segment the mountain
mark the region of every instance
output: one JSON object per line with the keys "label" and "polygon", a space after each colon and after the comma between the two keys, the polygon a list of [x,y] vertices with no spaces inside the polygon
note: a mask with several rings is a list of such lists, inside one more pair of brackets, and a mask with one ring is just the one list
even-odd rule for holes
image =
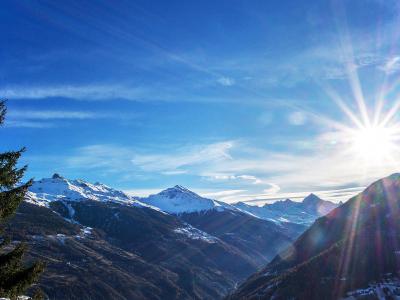
{"label": "mountain", "polygon": [[140,201],[149,205],[157,207],[161,210],[175,215],[182,221],[211,235],[214,236],[245,253],[255,265],[261,266],[268,262],[271,258],[294,239],[300,235],[307,227],[302,224],[293,224],[289,222],[278,224],[253,215],[247,211],[220,201],[205,198],[181,186],[176,186],[160,192],[147,198],[141,198]]}
{"label": "mountain", "polygon": [[289,247],[274,258],[265,268],[253,275],[227,298],[231,299],[354,299],[397,299],[400,295],[400,282],[398,273],[400,265],[400,174],[395,174],[374,183],[361,193],[319,219]]}
{"label": "mountain", "polygon": [[[28,193],[27,197],[8,227],[7,231],[15,241],[25,240],[30,246],[29,259],[42,259],[49,265],[39,284],[50,299],[220,299],[239,282],[253,273],[288,245],[305,229],[301,226],[285,227],[256,217],[220,202],[203,198],[179,186],[169,189],[147,199],[135,198],[99,183],[93,184],[80,180],[70,180],[56,174],[51,177],[34,182]],[[189,210],[178,209],[167,212],[152,205],[165,203],[167,199],[175,199]],[[167,203],[167,207],[175,207]]]}
{"label": "mountain", "polygon": [[74,201],[89,200],[107,202],[112,202],[142,206],[145,205],[137,200],[121,191],[116,190],[100,183],[91,184],[82,180],[70,180],[63,177],[58,174],[54,174],[51,178],[44,178],[38,181],[34,181],[28,192],[28,200],[35,204],[45,206],[54,201],[61,201],[65,200],[70,201]]}
{"label": "mountain", "polygon": [[305,198],[304,198],[302,202],[296,202],[289,199],[284,200],[262,206],[249,205],[243,202],[239,202],[233,205],[235,207],[252,214],[260,218],[280,224],[289,222],[297,224],[302,224],[308,226],[312,224],[316,219],[328,213],[338,205],[332,202],[323,200],[314,194],[311,194]]}
{"label": "mountain", "polygon": [[166,189],[155,195],[151,195],[146,198],[141,198],[141,202],[157,207],[163,211],[174,214],[188,213],[205,211],[213,209],[219,210],[223,210],[227,208],[234,209],[234,208],[227,204],[219,201],[210,199],[204,198],[193,192],[181,186],[177,185],[172,188]]}

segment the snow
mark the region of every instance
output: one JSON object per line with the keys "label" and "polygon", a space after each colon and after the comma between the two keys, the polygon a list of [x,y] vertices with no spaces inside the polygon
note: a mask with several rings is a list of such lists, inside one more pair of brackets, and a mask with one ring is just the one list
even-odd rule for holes
{"label": "snow", "polygon": [[78,201],[89,200],[107,202],[112,202],[140,207],[146,207],[159,210],[158,209],[143,203],[121,191],[112,188],[100,183],[93,184],[82,180],[70,180],[55,174],[50,178],[44,178],[38,181],[34,181],[32,185],[29,189],[26,196],[26,201],[40,206],[44,206],[48,207],[49,203],[56,201],[63,201],[69,211],[69,216],[72,220],[75,212],[72,207],[67,201]]}
{"label": "snow", "polygon": [[55,236],[58,241],[62,244],[65,244],[66,236],[65,234],[56,234],[56,236]]}
{"label": "snow", "polygon": [[65,241],[69,239],[73,239],[74,238],[80,240],[88,237],[93,234],[92,233],[93,228],[85,226],[82,226],[82,227],[79,234],[75,235],[67,235],[59,233],[58,234],[44,235],[31,235],[30,237],[34,240],[38,242],[41,242],[47,240],[54,241],[59,243],[63,245],[65,245]]}
{"label": "snow", "polygon": [[85,226],[81,229],[81,230],[79,234],[75,236],[77,239],[81,239],[89,237],[92,233],[93,228]]}
{"label": "snow", "polygon": [[262,206],[251,205],[241,202],[232,205],[241,210],[249,213],[259,218],[274,222],[279,225],[289,222],[299,224],[310,225],[319,217],[326,214],[337,206],[337,205],[331,202],[322,200],[312,193],[301,202],[296,202],[289,199],[284,200]]}
{"label": "snow", "polygon": [[75,210],[72,206],[72,205],[68,203],[64,203],[68,210],[69,214],[69,217],[72,221],[73,219],[75,214]]}
{"label": "snow", "polygon": [[[55,173],[51,178],[44,178],[38,181],[34,181],[26,196],[26,201],[38,205],[48,207],[50,202],[57,201],[62,201],[65,205],[69,212],[69,220],[73,222],[75,212],[70,202],[89,200],[107,202],[113,202],[126,205],[144,208],[145,207],[164,213],[171,214],[176,214],[200,212],[205,212],[210,210],[221,211],[239,211],[255,217],[271,221],[279,225],[289,222],[310,225],[318,216],[307,211],[301,208],[301,203],[292,201],[288,199],[284,201],[279,201],[273,204],[261,207],[253,206],[243,203],[239,203],[232,205],[219,201],[205,198],[179,185],[164,190],[157,194],[144,198],[137,198],[98,182],[93,184],[79,179],[73,180],[67,179]],[[311,195],[303,201],[309,207],[321,201],[316,195]]]}
{"label": "snow", "polygon": [[235,210],[235,208],[225,203],[210,199],[204,198],[193,192],[181,186],[178,185],[174,187],[164,190],[159,193],[154,195],[150,195],[149,197],[140,199],[141,202],[157,207],[161,210],[168,213],[175,214],[190,213],[197,212],[201,212],[209,210],[213,210],[222,211],[226,209],[231,209]]}
{"label": "snow", "polygon": [[93,184],[79,179],[75,180],[67,179],[55,173],[51,178],[45,178],[33,182],[26,195],[26,201],[40,206],[44,206],[48,207],[50,202],[57,201],[62,201],[65,205],[69,212],[70,221],[74,222],[73,220],[75,212],[70,202],[75,201],[93,200],[94,201],[111,202],[143,208],[147,208],[155,210],[162,213],[170,213],[175,214],[205,211],[212,209],[219,211],[229,208],[233,210],[237,209],[225,203],[205,198],[198,195],[181,186],[177,186],[165,190],[155,195],[140,199],[97,182]]}
{"label": "snow", "polygon": [[133,200],[131,197],[121,191],[116,190],[99,183],[93,184],[80,180],[69,180],[56,174],[51,178],[45,178],[38,181],[35,181],[29,189],[31,196],[35,196],[40,202],[48,202],[60,200],[78,201],[83,199],[87,199],[99,201],[107,201],[128,202]]}
{"label": "snow", "polygon": [[177,228],[173,231],[175,232],[184,235],[189,238],[195,240],[200,240],[204,241],[208,243],[215,243],[219,240],[217,238],[187,224],[184,225],[187,227],[183,227]]}
{"label": "snow", "polygon": [[400,299],[400,280],[396,276],[391,278],[387,278],[377,283],[371,283],[368,287],[363,289],[359,289],[352,291],[348,292],[346,297],[341,300],[353,300],[360,299],[366,296],[375,296],[375,298],[380,300],[391,299]]}

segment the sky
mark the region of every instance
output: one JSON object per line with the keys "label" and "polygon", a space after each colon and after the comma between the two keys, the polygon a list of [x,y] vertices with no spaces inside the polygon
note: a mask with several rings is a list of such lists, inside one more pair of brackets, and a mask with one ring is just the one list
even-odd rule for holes
{"label": "sky", "polygon": [[[0,130],[1,151],[28,147],[20,163],[30,165],[25,178],[49,177],[56,172],[66,177],[98,182],[142,196],[179,184],[208,197],[230,202],[264,203],[286,198],[299,199],[311,192],[333,201],[345,200],[373,181],[400,170],[397,131],[400,60],[400,8],[397,1],[286,1],[223,0],[203,1],[7,1],[2,1],[0,34],[3,43],[0,49],[0,97],[7,100],[8,112],[6,122]],[[366,135],[360,134],[365,126],[372,129]]]}

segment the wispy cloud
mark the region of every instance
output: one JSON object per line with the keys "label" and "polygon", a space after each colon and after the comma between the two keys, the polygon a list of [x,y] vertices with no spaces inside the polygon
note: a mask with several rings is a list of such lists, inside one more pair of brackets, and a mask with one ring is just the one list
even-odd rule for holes
{"label": "wispy cloud", "polygon": [[47,122],[43,122],[24,120],[7,120],[7,122],[5,122],[5,127],[20,128],[35,128],[37,129],[50,128],[54,127],[54,124]]}
{"label": "wispy cloud", "polygon": [[225,86],[233,86],[235,84],[235,80],[233,78],[225,77],[219,77],[217,81],[220,85]]}
{"label": "wispy cloud", "polygon": [[[336,201],[346,200],[374,180],[387,175],[396,171],[396,165],[390,164],[377,166],[367,169],[360,168],[360,161],[342,151],[343,144],[329,144],[330,137],[324,135],[317,138],[319,144],[307,153],[298,154],[294,151],[283,153],[267,151],[249,146],[245,142],[227,141],[198,145],[191,145],[175,146],[173,150],[160,149],[156,150],[125,147],[114,145],[92,145],[78,148],[61,160],[64,164],[61,169],[70,170],[78,170],[82,172],[95,172],[99,177],[103,176],[107,177],[112,176],[119,182],[132,182],[132,180],[143,182],[149,182],[161,176],[174,177],[173,181],[183,185],[188,176],[198,178],[196,186],[188,186],[205,196],[229,202],[248,201],[254,204],[259,204],[287,198],[298,200],[313,192],[325,199]],[[200,188],[201,179],[205,179],[206,183]],[[143,155],[143,151],[150,154]],[[152,187],[152,191],[158,190]]]}
{"label": "wispy cloud", "polygon": [[385,73],[389,74],[394,73],[398,71],[400,71],[400,56],[395,56],[388,59],[387,60],[381,67],[381,68]]}
{"label": "wispy cloud", "polygon": [[329,190],[312,190],[300,192],[287,192],[272,194],[252,193],[248,191],[243,191],[237,192],[234,190],[233,194],[228,191],[224,191],[220,194],[217,192],[209,194],[218,199],[229,203],[244,202],[251,205],[263,205],[267,203],[272,203],[276,201],[282,201],[280,200],[290,199],[294,201],[301,201],[311,193],[315,194],[319,197],[324,200],[331,201],[337,203],[341,201],[346,201],[364,190],[364,187],[356,187],[352,188],[348,188]]}
{"label": "wispy cloud", "polygon": [[130,120],[135,119],[139,116],[134,113],[109,112],[83,111],[57,110],[45,110],[23,109],[10,109],[7,113],[7,119],[6,126],[11,127],[43,128],[55,127],[61,124],[56,121],[69,120],[86,120],[107,119]]}
{"label": "wispy cloud", "polygon": [[336,136],[324,134],[318,137],[316,146],[307,153],[296,153],[295,148],[290,152],[274,152],[250,147],[243,142],[225,141],[209,144],[174,147],[175,150],[154,150],[146,149],[146,154],[139,154],[145,150],[111,145],[95,145],[83,147],[76,150],[74,154],[65,160],[69,168],[78,168],[82,170],[97,170],[104,173],[113,174],[123,174],[128,178],[140,178],[144,180],[161,176],[175,176],[178,182],[188,176],[194,176],[200,179],[206,179],[209,192],[225,187],[225,191],[233,190],[242,192],[223,195],[219,198],[228,201],[271,201],[300,193],[301,197],[310,192],[325,191],[320,195],[330,199],[343,200],[349,195],[354,194],[354,190],[348,188],[356,188],[364,186],[373,180],[387,175],[396,171],[397,166],[392,164],[369,165],[366,170],[359,166],[361,162],[352,155],[342,150],[344,146],[342,142],[336,143],[329,142]]}
{"label": "wispy cloud", "polygon": [[135,154],[131,160],[132,164],[147,172],[161,172],[165,174],[176,174],[176,172],[184,172],[184,168],[202,165],[202,164],[215,163],[219,161],[230,160],[231,158],[229,151],[234,145],[235,141],[225,141],[221,142],[202,145],[185,146],[178,148],[177,151],[170,154]]}
{"label": "wispy cloud", "polygon": [[5,87],[0,89],[0,96],[7,99],[33,99],[56,98],[56,97],[83,100],[99,100],[118,99],[141,100],[144,96],[146,94],[142,88],[119,85],[111,85],[104,84],[100,85],[70,85],[48,86],[25,86]]}
{"label": "wispy cloud", "polygon": [[98,118],[109,117],[110,115],[98,113],[79,111],[65,111],[43,110],[42,111],[36,110],[10,110],[7,115],[7,116],[11,118],[26,119],[45,120],[64,119],[94,119]]}
{"label": "wispy cloud", "polygon": [[215,175],[204,176],[207,180],[214,181],[245,181],[249,182],[253,184],[261,184],[262,182],[262,180],[261,180],[255,176],[251,175],[242,175],[222,174],[213,174]]}

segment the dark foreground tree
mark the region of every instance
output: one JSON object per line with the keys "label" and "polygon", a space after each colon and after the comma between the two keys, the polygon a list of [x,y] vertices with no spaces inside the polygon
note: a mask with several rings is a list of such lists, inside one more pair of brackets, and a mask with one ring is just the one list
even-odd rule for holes
{"label": "dark foreground tree", "polygon": [[[1,230],[0,243],[0,297],[8,297],[15,300],[19,295],[23,295],[30,286],[35,283],[43,269],[43,264],[39,262],[28,265],[24,264],[23,257],[26,250],[26,245],[22,243],[14,243],[5,237]],[[18,161],[24,149],[17,151],[12,151],[0,153],[0,224],[2,225],[13,215],[24,198],[31,181],[21,185],[20,182],[26,170],[26,166],[21,168],[17,168]],[[0,101],[0,125],[4,122],[4,118],[6,113],[6,108],[3,101]]]}

